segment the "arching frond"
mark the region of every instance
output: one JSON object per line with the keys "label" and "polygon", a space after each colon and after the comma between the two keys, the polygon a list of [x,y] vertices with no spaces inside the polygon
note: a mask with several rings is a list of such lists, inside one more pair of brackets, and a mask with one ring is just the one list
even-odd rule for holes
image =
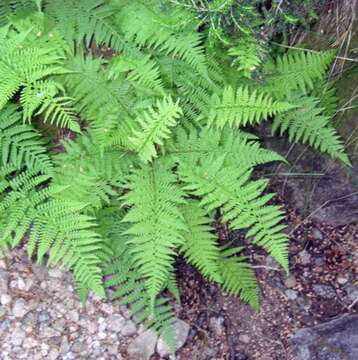
{"label": "arching frond", "polygon": [[256,90],[252,92],[246,87],[238,87],[236,91],[230,86],[225,88],[221,97],[215,94],[212,98],[211,102],[210,111],[208,115],[208,124],[222,128],[227,124],[230,126],[240,127],[249,124],[254,124],[266,119],[271,116],[288,110],[293,107],[285,102],[280,102],[275,100],[264,92],[258,93]]}

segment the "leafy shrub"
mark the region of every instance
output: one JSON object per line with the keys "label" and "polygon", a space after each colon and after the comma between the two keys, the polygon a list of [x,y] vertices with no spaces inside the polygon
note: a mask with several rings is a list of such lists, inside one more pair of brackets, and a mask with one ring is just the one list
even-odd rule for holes
{"label": "leafy shrub", "polygon": [[[162,295],[166,289],[179,299],[175,276],[175,259],[179,254],[199,270],[204,277],[221,285],[228,293],[239,296],[254,307],[258,308],[258,292],[255,276],[240,248],[218,241],[213,224],[216,213],[233,229],[244,229],[247,237],[270,254],[288,271],[288,244],[282,221],[284,215],[279,206],[269,204],[274,194],[266,193],[267,180],[253,180],[251,176],[257,165],[284,160],[279,154],[261,147],[258,138],[243,129],[273,119],[273,131],[288,135],[291,141],[301,141],[349,165],[342,143],[322,105],[331,101],[315,90],[315,85],[323,82],[327,68],[334,56],[333,52],[318,53],[294,52],[268,61],[262,65],[239,47],[255,47],[255,43],[240,41],[235,50],[219,42],[208,47],[208,32],[199,32],[200,22],[190,11],[159,0],[92,0],[88,1],[54,0],[48,2],[19,0],[4,2],[0,7],[0,136],[1,249],[12,248],[26,239],[29,255],[72,270],[82,298],[91,290],[103,297],[106,287],[115,287],[114,297],[129,305],[138,320],[168,336],[173,319],[169,298]],[[41,132],[43,122],[77,133],[75,139],[63,141],[64,152],[54,151]],[[98,55],[101,49],[109,49],[114,54],[109,59]]]}

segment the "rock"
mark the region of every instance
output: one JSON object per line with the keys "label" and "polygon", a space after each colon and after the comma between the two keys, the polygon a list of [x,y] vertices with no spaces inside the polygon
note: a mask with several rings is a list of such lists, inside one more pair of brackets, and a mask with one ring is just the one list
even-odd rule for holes
{"label": "rock", "polygon": [[38,341],[32,337],[26,337],[23,343],[23,347],[26,349],[28,349],[36,347],[38,345]]}
{"label": "rock", "polygon": [[108,322],[108,328],[112,331],[116,332],[117,333],[121,332],[122,329],[126,321],[125,318],[118,314],[116,314],[114,315],[109,317]]}
{"label": "rock", "polygon": [[292,349],[298,360],[358,360],[358,315],[351,315],[349,316],[344,316],[316,326],[309,328],[300,329],[290,338],[290,342]]}
{"label": "rock", "polygon": [[323,240],[323,235],[321,231],[319,229],[315,228],[314,228],[312,232],[312,237],[317,240]]}
{"label": "rock", "polygon": [[214,317],[210,318],[210,327],[214,332],[217,335],[221,335],[225,331],[224,326],[224,318],[222,317]]}
{"label": "rock", "polygon": [[11,337],[11,341],[12,345],[16,346],[20,346],[23,342],[25,340],[26,334],[21,328],[15,328],[15,329],[12,333]]}
{"label": "rock", "polygon": [[4,259],[0,259],[0,269],[2,269],[6,270],[7,268],[6,263]]}
{"label": "rock", "polygon": [[243,334],[239,335],[239,341],[243,343],[248,344],[250,341],[250,337],[246,334]]}
{"label": "rock", "polygon": [[28,310],[26,308],[26,304],[25,300],[20,298],[16,300],[12,310],[13,315],[18,318],[24,317]]}
{"label": "rock", "polygon": [[234,355],[234,360],[249,360],[249,359],[245,353],[240,352],[240,353]]}
{"label": "rock", "polygon": [[325,299],[333,299],[337,296],[335,291],[332,287],[328,285],[318,284],[313,284],[313,286],[312,287],[314,292],[319,296]]}
{"label": "rock", "polygon": [[308,265],[311,261],[311,256],[306,250],[302,250],[299,254],[299,256],[300,260],[303,265]]}
{"label": "rock", "polygon": [[50,313],[49,315],[48,311],[45,310],[41,311],[38,315],[38,321],[40,322],[44,322],[49,320],[50,318]]}
{"label": "rock", "polygon": [[26,286],[26,284],[24,280],[20,277],[17,280],[17,287],[21,290],[25,290]]}
{"label": "rock", "polygon": [[342,276],[338,276],[337,279],[338,284],[343,285],[347,283],[349,279],[347,278],[349,277]]}
{"label": "rock", "polygon": [[0,319],[4,317],[5,316],[7,312],[5,308],[4,307],[0,307]]}
{"label": "rock", "polygon": [[322,257],[318,257],[314,259],[314,262],[317,267],[321,266],[325,263],[325,259]]}
{"label": "rock", "polygon": [[297,282],[294,276],[290,275],[291,276],[288,276],[284,283],[287,288],[294,288],[296,286]]}
{"label": "rock", "polygon": [[50,277],[54,278],[61,279],[63,275],[63,273],[60,269],[56,268],[52,268],[48,270],[48,273]]}
{"label": "rock", "polygon": [[[318,154],[310,154],[310,159],[305,166],[301,160],[295,170],[298,172],[304,171],[325,173],[325,176],[319,177],[313,180],[311,177],[300,179],[295,178],[287,180],[285,189],[287,193],[282,195],[291,202],[294,206],[310,213],[312,219],[329,224],[333,226],[340,226],[350,224],[358,221],[358,185],[356,180],[358,177],[358,165],[354,163],[352,168],[348,171],[337,162],[322,157]],[[307,200],[307,193],[309,193],[309,203]]]}
{"label": "rock", "polygon": [[279,266],[277,262],[273,257],[269,255],[269,256],[266,257],[266,266],[274,268],[279,268]]}
{"label": "rock", "polygon": [[0,302],[2,306],[5,306],[11,302],[11,297],[7,294],[2,294],[0,298]]}
{"label": "rock", "polygon": [[48,269],[45,267],[41,265],[37,264],[33,264],[32,266],[32,270],[35,276],[39,282],[41,282],[45,280],[48,275]]}
{"label": "rock", "polygon": [[349,284],[349,285],[345,287],[345,292],[346,290],[348,300],[352,302],[356,300],[358,297],[358,287],[352,284]]}
{"label": "rock", "polygon": [[129,345],[127,350],[129,354],[133,359],[140,360],[148,360],[155,351],[155,346],[157,341],[157,337],[151,330],[147,330],[132,341]]}
{"label": "rock", "polygon": [[288,299],[292,301],[297,299],[298,296],[296,291],[295,290],[287,289],[285,292],[286,295]]}
{"label": "rock", "polygon": [[97,336],[98,339],[101,340],[105,339],[107,337],[107,333],[106,332],[102,332],[102,331],[98,333]]}
{"label": "rock", "polygon": [[75,341],[71,347],[71,351],[76,353],[80,353],[86,350],[87,348],[87,344],[81,341]]}
{"label": "rock", "polygon": [[133,321],[129,320],[124,324],[124,325],[121,330],[121,334],[124,336],[130,336],[134,335],[137,331],[137,328]]}
{"label": "rock", "polygon": [[[181,320],[177,320],[174,325],[175,337],[176,346],[176,350],[180,349],[185,343],[186,339],[187,339],[190,328],[190,326],[185,322]],[[160,338],[157,345],[157,351],[160,356],[164,357],[170,354],[170,350],[167,344],[163,338]]]}
{"label": "rock", "polygon": [[53,347],[48,355],[48,360],[54,360],[58,359],[60,354],[58,349],[54,348]]}
{"label": "rock", "polygon": [[2,294],[7,293],[8,289],[8,286],[9,276],[7,271],[0,269],[0,294]]}
{"label": "rock", "polygon": [[72,310],[68,312],[68,316],[67,316],[70,321],[74,322],[78,322],[79,318],[79,314],[76,310]]}

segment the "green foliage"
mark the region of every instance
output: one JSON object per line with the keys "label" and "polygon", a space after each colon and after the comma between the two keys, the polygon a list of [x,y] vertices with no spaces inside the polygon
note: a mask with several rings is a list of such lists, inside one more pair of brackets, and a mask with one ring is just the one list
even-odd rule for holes
{"label": "green foliage", "polygon": [[174,249],[183,243],[182,233],[186,228],[180,212],[179,206],[184,203],[183,193],[175,183],[175,176],[166,163],[158,162],[151,165],[145,165],[129,176],[127,187],[130,191],[123,196],[124,204],[132,207],[122,220],[133,224],[126,232],[131,238],[133,262],[138,268],[146,283],[146,287],[152,303],[163,288],[168,278],[175,254]]}
{"label": "green foliage", "polygon": [[140,159],[146,162],[157,156],[155,145],[163,145],[163,140],[170,138],[170,127],[174,127],[176,124],[176,119],[183,113],[177,102],[175,104],[172,99],[169,97],[163,99],[160,103],[159,99],[156,104],[157,111],[150,107],[144,114],[139,115],[137,122],[140,124],[139,128],[130,139],[136,152],[138,152]]}
{"label": "green foliage", "polygon": [[247,237],[254,236],[254,242],[268,250],[273,257],[288,271],[288,257],[287,238],[281,231],[286,227],[280,223],[284,216],[277,206],[265,205],[272,198],[273,194],[261,195],[267,184],[266,180],[249,181],[251,172],[244,168],[241,172],[235,167],[224,166],[225,156],[217,158],[208,158],[193,165],[192,163],[182,163],[179,170],[180,177],[186,185],[184,189],[188,191],[193,195],[202,198],[200,205],[210,211],[220,207],[223,215],[223,221],[229,221],[232,229],[250,229],[247,233]]}
{"label": "green foliage", "polygon": [[205,211],[198,202],[190,201],[189,203],[183,206],[182,211],[187,231],[184,235],[185,242],[181,245],[180,249],[189,263],[197,267],[200,272],[207,278],[212,281],[221,282],[221,278],[219,272],[218,266],[220,255],[217,238],[213,232],[213,229],[210,225],[211,219],[207,215]]}
{"label": "green foliage", "polygon": [[344,145],[334,128],[332,128],[329,117],[323,114],[324,109],[319,107],[318,108],[319,100],[313,97],[300,97],[294,100],[299,104],[297,109],[292,110],[283,116],[277,116],[274,120],[272,130],[275,131],[280,129],[281,136],[286,130],[288,132],[289,140],[292,142],[300,142],[307,144],[316,149],[329,154],[332,158],[341,160],[345,164],[350,165],[350,161],[344,151]]}
{"label": "green foliage", "polygon": [[15,105],[9,105],[0,111],[0,141],[1,147],[0,151],[1,155],[1,165],[4,166],[9,163],[14,164],[16,168],[20,168],[25,165],[27,168],[40,171],[47,174],[51,174],[53,171],[53,166],[44,143],[41,138],[41,134],[36,131],[33,127],[22,123],[21,118],[21,113]]}
{"label": "green foliage", "polygon": [[129,223],[123,223],[122,220],[125,213],[118,211],[118,207],[112,205],[100,211],[98,215],[99,223],[99,230],[114,255],[105,268],[104,273],[107,279],[105,283],[107,287],[116,288],[111,299],[119,299],[120,303],[124,305],[130,305],[130,312],[138,322],[144,322],[146,326],[154,330],[164,337],[174,351],[175,345],[173,341],[174,338],[172,328],[174,317],[173,311],[169,303],[167,298],[161,296],[155,300],[152,308],[150,308],[150,296],[147,290],[142,276],[133,262],[133,258],[128,255],[132,248],[129,242],[130,237],[124,234],[128,228]]}
{"label": "green foliage", "polygon": [[263,120],[276,114],[282,112],[289,110],[292,106],[287,103],[276,101],[271,97],[263,92],[258,94],[256,90],[251,93],[247,87],[239,87],[235,92],[230,86],[223,89],[222,99],[215,94],[212,99],[210,108],[210,112],[208,116],[208,121],[209,125],[215,124],[215,126],[222,127],[228,124],[231,126],[241,127],[250,124],[258,123]]}
{"label": "green foliage", "polygon": [[239,296],[245,301],[250,304],[254,309],[259,309],[258,290],[255,274],[248,264],[245,256],[237,256],[242,250],[242,248],[231,248],[223,247],[220,256],[219,269],[222,279],[222,286],[230,295]]}
{"label": "green foliage", "polygon": [[[252,175],[257,165],[284,160],[282,156],[261,146],[258,138],[247,131],[264,121],[273,121],[273,130],[288,134],[290,140],[303,142],[349,165],[342,143],[329,119],[334,112],[334,92],[324,77],[334,53],[292,52],[267,62],[268,49],[254,41],[250,32],[226,42],[213,42],[213,30],[204,27],[189,8],[161,0],[21,1],[11,0],[0,6],[0,135],[0,246],[3,250],[25,242],[30,256],[66,267],[72,271],[83,299],[90,289],[103,297],[104,285],[114,291],[114,298],[129,306],[138,319],[165,337],[174,352],[173,334],[170,330],[174,320],[168,292],[181,300],[176,281],[176,259],[179,254],[208,280],[215,282],[230,294],[238,296],[257,309],[259,301],[256,280],[243,249],[219,239],[213,222],[226,222],[230,228],[243,231],[249,241],[263,248],[288,271],[288,243],[281,208],[271,203],[274,194],[267,193],[267,180],[254,180]],[[60,145],[55,137],[46,144],[40,131],[43,121],[61,128],[65,139]],[[236,1],[209,1],[210,14],[219,17],[237,6]],[[253,8],[248,6],[245,11],[252,14]]]}
{"label": "green foliage", "polygon": [[334,52],[330,51],[318,53],[306,52],[298,50],[298,52],[293,52],[279,57],[274,61],[268,62],[264,69],[267,81],[268,90],[274,94],[279,98],[284,98],[289,93],[298,89],[303,93],[306,93],[314,88],[314,83],[325,78],[326,71],[334,57]]}

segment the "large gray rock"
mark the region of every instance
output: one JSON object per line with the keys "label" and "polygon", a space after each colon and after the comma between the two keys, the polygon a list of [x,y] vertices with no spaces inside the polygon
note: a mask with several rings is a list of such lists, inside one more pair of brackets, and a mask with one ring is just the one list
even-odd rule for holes
{"label": "large gray rock", "polygon": [[358,315],[352,315],[350,316],[344,316],[316,326],[299,330],[291,337],[290,341],[293,351],[297,357],[297,360],[358,360]]}
{"label": "large gray rock", "polygon": [[[189,333],[190,327],[187,323],[180,319],[175,322],[174,326],[175,338],[175,342],[176,348],[177,350],[181,348],[184,344],[185,343]],[[168,345],[164,339],[160,338],[157,345],[157,350],[158,354],[162,357],[166,357],[170,353],[170,349]]]}
{"label": "large gray rock", "polygon": [[151,331],[147,330],[140,335],[131,342],[128,348],[128,352],[131,359],[140,360],[148,360],[155,351],[155,348],[157,340],[157,336]]}
{"label": "large gray rock", "polygon": [[[288,165],[284,164],[279,165],[277,172],[277,181],[281,180],[282,184],[279,191],[283,197],[291,203],[294,208],[299,209],[306,217],[309,213],[311,219],[327,223],[333,226],[346,225],[346,224],[358,222],[358,163],[355,159],[352,168],[348,168],[341,165],[339,161],[333,161],[328,157],[299,144],[289,151],[291,144],[277,137],[270,137],[265,139],[265,147],[272,149],[285,156],[289,163]],[[265,138],[267,129],[261,129],[261,137]],[[272,171],[271,164],[266,167]],[[278,164],[275,164],[274,172]],[[286,174],[292,174],[287,177]]]}

